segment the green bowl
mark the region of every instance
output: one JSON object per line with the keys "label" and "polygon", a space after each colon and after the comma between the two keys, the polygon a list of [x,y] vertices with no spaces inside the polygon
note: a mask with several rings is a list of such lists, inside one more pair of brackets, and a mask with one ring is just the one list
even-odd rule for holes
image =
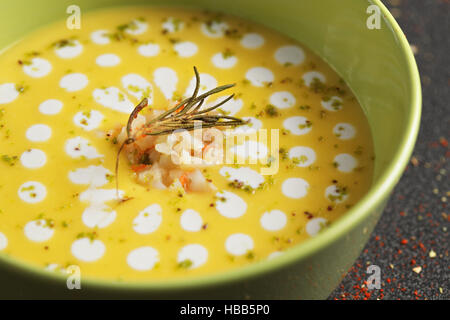
{"label": "green bowl", "polygon": [[[166,299],[171,298],[198,298],[317,299],[326,298],[337,285],[360,253],[378,220],[393,189],[400,177],[411,155],[419,128],[421,109],[421,91],[418,70],[408,42],[394,19],[379,0],[364,1],[346,0],[279,0],[275,1],[251,0],[131,0],[77,0],[83,12],[99,8],[123,5],[180,5],[225,12],[264,24],[298,40],[313,50],[329,63],[351,87],[358,98],[368,118],[373,135],[376,155],[374,181],[369,193],[351,209],[348,213],[317,236],[289,250],[279,258],[261,262],[223,273],[189,279],[134,283],[106,281],[82,278],[82,290],[67,290],[65,277],[36,268],[5,255],[0,255],[0,298],[30,297],[49,298],[93,297]],[[2,36],[0,40],[0,48],[5,48],[35,29],[50,22],[67,17],[66,9],[74,0],[36,0],[31,3],[27,0],[16,0],[0,2]],[[369,29],[366,22],[375,13],[373,5],[378,6],[380,14],[380,28]]]}

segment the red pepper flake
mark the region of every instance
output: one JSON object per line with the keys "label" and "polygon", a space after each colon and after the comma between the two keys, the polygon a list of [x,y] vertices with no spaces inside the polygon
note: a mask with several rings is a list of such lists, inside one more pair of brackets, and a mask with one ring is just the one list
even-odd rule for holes
{"label": "red pepper flake", "polygon": [[426,248],[422,242],[419,242],[419,247],[425,252],[426,252]]}
{"label": "red pepper flake", "polygon": [[406,245],[408,242],[408,240],[406,239],[402,239],[401,242],[402,245]]}
{"label": "red pepper flake", "polygon": [[415,265],[416,264],[416,260],[415,259],[411,259],[410,263],[411,265]]}
{"label": "red pepper flake", "polygon": [[401,216],[405,216],[406,215],[404,211],[401,211],[400,214]]}
{"label": "red pepper flake", "polygon": [[442,137],[441,136],[439,143],[440,141],[441,146],[445,147],[446,149],[448,146],[448,142],[446,138]]}

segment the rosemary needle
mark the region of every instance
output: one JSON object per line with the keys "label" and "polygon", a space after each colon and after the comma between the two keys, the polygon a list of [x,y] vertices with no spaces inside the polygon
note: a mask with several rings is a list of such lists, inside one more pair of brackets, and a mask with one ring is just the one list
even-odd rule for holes
{"label": "rosemary needle", "polygon": [[[194,70],[196,82],[194,91],[191,97],[183,100],[170,109],[153,119],[147,122],[141,129],[141,134],[155,136],[168,135],[180,129],[190,131],[201,128],[226,127],[234,127],[248,123],[240,118],[224,115],[210,114],[212,112],[232,99],[236,95],[232,94],[227,98],[211,107],[201,110],[200,109],[207,98],[235,86],[235,84],[222,85],[198,96],[200,88],[200,76],[196,67],[194,65]],[[136,136],[132,134],[132,124],[142,110],[148,106],[148,99],[144,98],[134,109],[130,115],[126,126],[127,138],[120,147],[117,154],[115,167],[116,183],[116,196],[119,200],[119,192],[118,175],[120,155],[126,145],[136,142]],[[122,203],[125,199],[120,199]]]}

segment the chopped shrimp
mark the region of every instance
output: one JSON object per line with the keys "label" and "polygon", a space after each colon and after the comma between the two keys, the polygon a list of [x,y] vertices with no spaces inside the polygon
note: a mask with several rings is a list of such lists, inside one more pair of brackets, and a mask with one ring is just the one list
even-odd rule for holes
{"label": "chopped shrimp", "polygon": [[[216,190],[215,186],[205,178],[198,168],[219,163],[223,160],[223,131],[213,128],[189,131],[181,130],[167,135],[157,136],[145,135],[144,125],[153,118],[162,112],[153,110],[152,114],[138,115],[132,125],[131,132],[135,142],[125,145],[124,150],[136,178],[139,183],[159,189],[175,189],[179,187],[188,192],[204,192]],[[126,127],[117,129],[114,134],[119,145],[123,144],[128,138]]]}

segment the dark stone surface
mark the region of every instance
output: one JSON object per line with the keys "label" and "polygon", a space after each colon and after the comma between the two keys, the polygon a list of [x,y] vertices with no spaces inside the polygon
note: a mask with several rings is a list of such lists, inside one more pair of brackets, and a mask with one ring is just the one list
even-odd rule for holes
{"label": "dark stone surface", "polygon": [[[363,252],[342,282],[328,298],[333,299],[450,299],[450,275],[449,246],[450,216],[447,205],[450,194],[449,174],[450,170],[450,150],[447,144],[449,138],[450,126],[449,88],[450,84],[449,57],[450,45],[448,33],[450,29],[450,0],[383,0],[397,20],[415,51],[423,86],[423,108],[422,123],[416,147],[411,161],[386,208],[384,213]],[[381,289],[367,290],[364,281],[370,276],[365,272],[368,265],[380,266],[381,272]]]}

